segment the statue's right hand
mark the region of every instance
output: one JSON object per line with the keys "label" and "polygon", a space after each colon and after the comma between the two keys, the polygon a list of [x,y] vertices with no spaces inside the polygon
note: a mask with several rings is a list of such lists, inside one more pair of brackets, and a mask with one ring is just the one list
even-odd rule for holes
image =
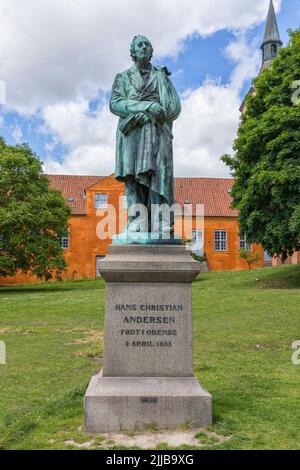
{"label": "statue's right hand", "polygon": [[164,108],[158,102],[154,102],[151,106],[149,110],[155,117],[157,120],[162,121],[165,119],[166,119],[166,114]]}

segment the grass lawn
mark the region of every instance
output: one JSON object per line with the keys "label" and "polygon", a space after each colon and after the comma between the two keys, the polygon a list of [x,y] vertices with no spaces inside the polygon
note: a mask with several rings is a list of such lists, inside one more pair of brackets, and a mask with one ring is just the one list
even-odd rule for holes
{"label": "grass lawn", "polygon": [[[200,432],[198,438],[204,449],[300,449],[300,367],[291,364],[292,342],[300,339],[300,265],[263,270],[202,274],[193,285],[195,373],[203,385],[212,393],[214,400],[214,422],[211,431],[230,438],[221,442]],[[10,288],[0,288],[0,340],[5,341],[7,350],[7,365],[0,365],[0,449],[72,449],[66,442],[72,440],[80,443],[90,440],[82,431],[83,411],[83,397],[91,376],[101,368],[103,331],[105,286],[102,280],[47,284]],[[108,446],[99,435],[95,440],[93,449]]]}

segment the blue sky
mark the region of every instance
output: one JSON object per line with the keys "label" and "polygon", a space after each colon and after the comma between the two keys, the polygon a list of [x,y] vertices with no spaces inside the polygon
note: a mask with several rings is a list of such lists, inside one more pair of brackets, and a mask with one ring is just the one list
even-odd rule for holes
{"label": "blue sky", "polygon": [[[27,142],[41,159],[46,162],[45,171],[62,173],[107,174],[113,171],[113,146],[116,121],[108,114],[107,106],[110,84],[115,73],[130,66],[130,61],[123,51],[118,58],[115,53],[108,64],[104,50],[95,71],[97,40],[93,51],[88,50],[91,57],[88,63],[84,53],[85,41],[72,37],[69,44],[58,34],[56,49],[48,51],[46,41],[50,38],[41,31],[32,41],[31,32],[36,24],[23,14],[26,45],[24,64],[18,68],[18,62],[24,53],[22,46],[24,39],[13,39],[12,28],[18,23],[15,9],[19,0],[10,0],[7,21],[11,21],[11,28],[0,32],[0,43],[9,44],[11,51],[9,55],[0,49],[0,63],[6,64],[0,77],[5,81],[7,90],[7,104],[0,107],[0,134],[11,144]],[[228,171],[219,161],[219,156],[228,151],[238,123],[238,105],[249,88],[254,74],[259,68],[259,49],[264,31],[264,19],[267,13],[268,1],[264,2],[263,15],[261,2],[242,0],[227,0],[228,5],[236,3],[241,12],[257,8],[257,18],[245,19],[244,24],[235,18],[236,12],[232,7],[232,25],[230,25],[230,11],[220,12],[216,20],[221,26],[212,25],[213,33],[205,31],[205,23],[199,10],[199,25],[189,22],[173,41],[167,34],[153,62],[159,65],[167,65],[172,74],[173,82],[183,98],[183,114],[175,128],[175,171],[178,176],[228,176]],[[282,0],[278,18],[279,27],[284,44],[288,41],[287,28],[296,29],[300,23],[300,0]],[[120,49],[120,43],[130,37],[135,26],[123,24],[122,37],[114,36],[116,43],[115,47]],[[199,105],[199,122],[194,118],[190,135],[188,116],[191,106]],[[58,1],[55,14],[62,19],[72,12],[60,6]],[[217,144],[205,135],[209,130],[221,140]],[[103,0],[108,18],[111,13],[109,9],[109,2]],[[160,44],[161,33],[157,32],[154,44]],[[219,100],[224,100],[222,111],[224,116],[220,117]],[[73,53],[72,62],[66,62],[63,53],[68,55],[68,61]],[[46,51],[47,63],[43,63],[43,52]],[[210,125],[203,122],[209,114]],[[41,39],[41,51],[35,43]],[[137,6],[136,16],[142,15]],[[146,6],[148,0],[140,0]],[[85,75],[80,66],[87,69]],[[73,86],[74,76],[78,82]],[[175,1],[172,8],[177,9]],[[11,79],[12,70],[16,71]],[[27,0],[29,9],[31,0]],[[86,0],[92,4],[95,0]],[[11,37],[13,44],[8,43]],[[147,24],[144,28],[147,34]]]}
{"label": "blue sky", "polygon": [[[190,38],[185,41],[184,51],[174,60],[162,60],[160,65],[165,64],[173,71],[180,70],[182,73],[172,78],[178,90],[181,92],[188,88],[194,88],[200,85],[207,76],[215,77],[219,77],[222,83],[228,83],[233,69],[234,65],[224,54],[224,49],[234,38],[234,33],[226,30],[222,30],[207,38],[202,38],[198,36]],[[292,0],[283,0],[281,10],[277,16],[282,41],[286,44],[289,38],[287,30],[300,27],[300,3]],[[250,44],[253,40],[257,42],[257,49],[259,49],[264,35],[265,20],[258,26],[252,28],[245,34]],[[243,88],[243,92],[247,92],[251,84],[251,80],[247,80]],[[248,3],[250,9],[251,1],[244,3]],[[294,8],[290,6],[294,4]]]}

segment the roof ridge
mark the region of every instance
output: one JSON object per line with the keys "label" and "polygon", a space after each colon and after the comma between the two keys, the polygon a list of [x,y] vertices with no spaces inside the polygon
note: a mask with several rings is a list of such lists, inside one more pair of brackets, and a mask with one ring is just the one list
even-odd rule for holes
{"label": "roof ridge", "polygon": [[192,180],[213,180],[230,181],[234,181],[234,178],[224,177],[225,178],[219,177],[176,177],[173,179],[177,180],[181,179]]}
{"label": "roof ridge", "polygon": [[76,175],[72,174],[72,175],[67,174],[69,175],[63,174],[56,174],[46,173],[47,176],[55,176],[72,177],[82,177],[99,178],[106,178],[106,176],[94,175]]}
{"label": "roof ridge", "polygon": [[[220,181],[234,181],[234,177],[183,177],[177,176],[179,177],[174,177],[174,180],[201,180]],[[46,176],[53,177],[58,177],[79,178],[98,178],[102,180],[104,180],[109,178],[114,175],[112,174],[106,176],[90,175],[72,175],[52,174],[46,174]]]}

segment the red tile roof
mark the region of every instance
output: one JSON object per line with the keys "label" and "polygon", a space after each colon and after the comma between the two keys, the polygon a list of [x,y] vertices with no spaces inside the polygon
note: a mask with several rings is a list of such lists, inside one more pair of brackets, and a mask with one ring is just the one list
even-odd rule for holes
{"label": "red tile roof", "polygon": [[[86,207],[84,194],[86,189],[100,181],[105,178],[101,176],[90,176],[56,175],[48,175],[50,181],[50,185],[52,188],[60,190],[67,203],[72,210],[72,214],[77,215],[81,215],[86,213]],[[71,199],[74,199],[74,202],[71,202]]]}
{"label": "red tile roof", "polygon": [[175,197],[178,204],[183,205],[185,202],[193,205],[193,213],[195,213],[195,208],[196,204],[204,204],[204,215],[212,217],[237,217],[237,211],[230,208],[232,198],[230,193],[233,185],[234,179],[208,178],[175,178]]}
{"label": "red tile roof", "polygon": [[[204,212],[206,217],[237,217],[237,211],[230,208],[231,200],[230,192],[233,185],[233,179],[210,178],[175,178],[175,196],[177,203],[183,206],[185,202],[193,205],[193,213],[195,213],[196,204],[204,204]],[[52,187],[60,190],[71,209],[73,214],[77,215],[86,213],[84,194],[85,190],[106,178],[102,176],[77,176],[55,175],[48,175]],[[69,201],[70,198],[74,198],[74,202]]]}

